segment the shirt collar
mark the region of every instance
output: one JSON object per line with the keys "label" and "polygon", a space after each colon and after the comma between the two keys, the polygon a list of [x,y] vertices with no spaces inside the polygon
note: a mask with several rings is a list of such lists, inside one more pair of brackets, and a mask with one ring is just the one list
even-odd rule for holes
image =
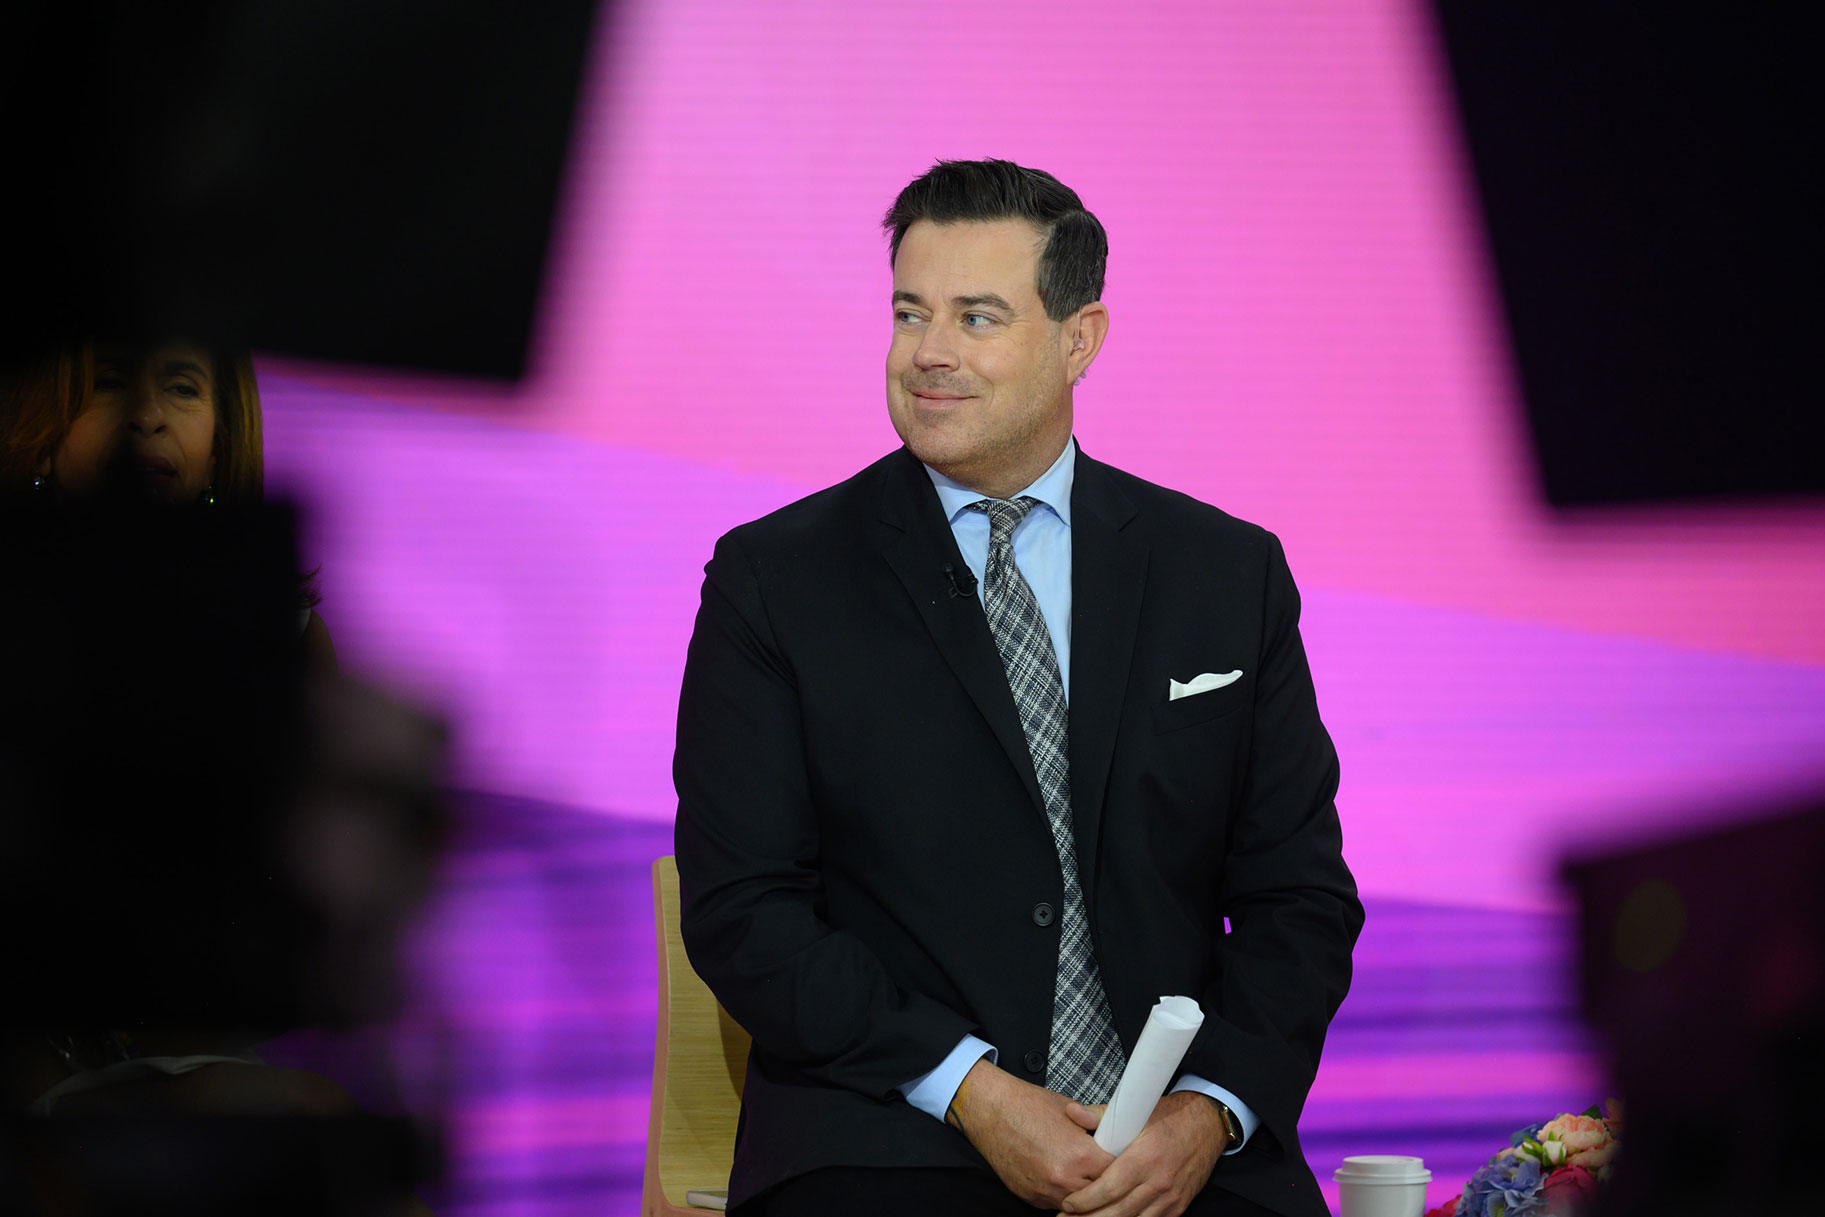
{"label": "shirt collar", "polygon": [[[1074,481],[1076,446],[1073,436],[1057,460],[1029,486],[1008,498],[1031,496],[1050,508],[1068,528],[1071,523],[1071,500]],[[934,484],[947,518],[952,524],[972,504],[986,497],[982,493],[963,486],[927,465],[925,469]]]}

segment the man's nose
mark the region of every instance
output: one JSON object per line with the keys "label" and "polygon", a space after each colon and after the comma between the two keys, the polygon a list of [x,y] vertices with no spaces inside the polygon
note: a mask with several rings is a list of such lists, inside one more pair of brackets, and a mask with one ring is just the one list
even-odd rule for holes
{"label": "man's nose", "polygon": [[914,365],[922,369],[955,368],[958,363],[954,342],[943,325],[928,325],[914,353]]}

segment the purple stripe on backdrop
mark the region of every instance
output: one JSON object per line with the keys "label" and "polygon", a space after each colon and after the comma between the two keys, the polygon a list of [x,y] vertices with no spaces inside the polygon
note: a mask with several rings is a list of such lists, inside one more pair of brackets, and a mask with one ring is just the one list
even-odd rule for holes
{"label": "purple stripe on backdrop", "polygon": [[[428,692],[459,722],[464,783],[660,821],[671,816],[670,750],[676,691],[704,564],[720,532],[795,498],[806,488],[638,450],[386,403],[270,377],[264,387],[272,481],[300,490],[317,509],[312,559],[323,564],[324,615],[349,663]],[[1693,806],[1819,774],[1825,727],[1825,667],[1706,652],[1308,586],[1304,627],[1323,708],[1343,756],[1343,808],[1349,857],[1366,892],[1458,904],[1550,908],[1558,903],[1552,861],[1565,849],[1664,823],[1666,807]]]}
{"label": "purple stripe on backdrop", "polygon": [[[441,1217],[589,1217],[636,1212],[644,1150],[655,1002],[649,865],[671,848],[669,826],[500,796],[471,795],[460,804],[463,822],[410,955],[416,995],[397,1029],[382,1037],[293,1036],[268,1047],[268,1058],[339,1075],[364,1101],[444,1111],[450,1167],[448,1180],[426,1197]],[[1561,914],[1472,909],[1371,898],[1352,991],[1338,1017],[1301,1127],[1309,1158],[1329,1191],[1328,1174],[1346,1153],[1401,1152],[1423,1155],[1435,1172],[1434,1202],[1449,1194],[1520,1125],[1603,1098],[1591,1043],[1576,1020],[1567,964],[1567,919]],[[392,1086],[376,1083],[377,1063],[390,1051],[397,1062]]]}

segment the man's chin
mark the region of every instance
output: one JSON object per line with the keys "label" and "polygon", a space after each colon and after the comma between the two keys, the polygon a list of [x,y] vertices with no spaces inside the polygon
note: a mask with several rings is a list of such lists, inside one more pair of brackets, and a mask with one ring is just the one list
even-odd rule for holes
{"label": "man's chin", "polygon": [[953,471],[964,468],[968,462],[968,450],[966,445],[946,441],[947,437],[916,433],[901,435],[907,449],[923,463],[956,481]]}

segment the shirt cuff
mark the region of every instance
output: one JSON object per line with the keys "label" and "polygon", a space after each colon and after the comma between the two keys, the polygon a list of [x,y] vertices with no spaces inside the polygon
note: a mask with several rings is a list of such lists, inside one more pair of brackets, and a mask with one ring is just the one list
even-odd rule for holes
{"label": "shirt cuff", "polygon": [[1241,1128],[1241,1140],[1226,1148],[1224,1156],[1235,1154],[1245,1146],[1259,1125],[1259,1118],[1246,1104],[1231,1092],[1194,1074],[1186,1073],[1171,1088],[1170,1092],[1193,1090],[1206,1095],[1224,1104],[1234,1113]]}
{"label": "shirt cuff", "polygon": [[966,1035],[935,1069],[901,1086],[900,1092],[907,1102],[942,1122],[962,1081],[976,1062],[986,1056],[994,1064],[999,1056],[994,1047],[972,1034]]}

